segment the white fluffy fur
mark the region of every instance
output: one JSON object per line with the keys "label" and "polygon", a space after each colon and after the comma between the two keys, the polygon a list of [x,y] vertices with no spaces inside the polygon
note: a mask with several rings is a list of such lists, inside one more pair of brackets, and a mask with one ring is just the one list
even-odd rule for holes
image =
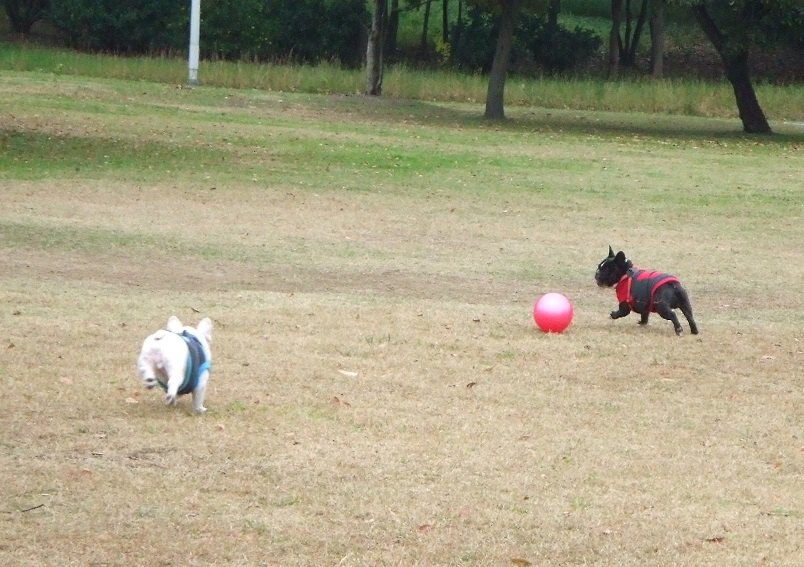
{"label": "white fluffy fur", "polygon": [[[203,318],[195,328],[183,325],[176,315],[170,317],[165,330],[160,330],[150,335],[144,340],[137,364],[143,383],[148,390],[157,385],[157,377],[160,377],[162,382],[167,384],[165,399],[166,405],[175,405],[179,388],[184,380],[188,357],[188,346],[179,335],[185,330],[198,338],[202,346],[207,361],[212,362],[210,346],[212,339],[212,321],[208,318]],[[206,369],[199,378],[198,385],[192,393],[194,411],[200,413],[205,413],[204,400],[209,373]]]}

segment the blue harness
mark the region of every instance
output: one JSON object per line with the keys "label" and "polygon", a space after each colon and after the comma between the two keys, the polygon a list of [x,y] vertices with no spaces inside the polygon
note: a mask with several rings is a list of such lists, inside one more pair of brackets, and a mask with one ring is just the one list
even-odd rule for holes
{"label": "blue harness", "polygon": [[[185,375],[184,379],[178,390],[177,395],[183,395],[192,392],[198,385],[199,379],[203,372],[211,370],[211,364],[206,358],[203,348],[198,338],[184,330],[179,336],[186,342],[188,349],[188,356]],[[159,385],[163,390],[167,391],[167,384],[162,382],[157,379]]]}

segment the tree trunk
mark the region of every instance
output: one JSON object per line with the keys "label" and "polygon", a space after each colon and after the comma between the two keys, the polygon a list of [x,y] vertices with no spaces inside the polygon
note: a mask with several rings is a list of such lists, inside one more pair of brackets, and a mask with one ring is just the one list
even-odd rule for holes
{"label": "tree trunk", "polygon": [[624,16],[625,26],[622,43],[620,45],[620,63],[626,66],[631,66],[631,62],[629,60],[631,49],[632,31],[631,26],[631,4],[630,0],[625,0],[625,18]]}
{"label": "tree trunk", "polygon": [[642,0],[642,2],[630,45],[628,56],[629,64],[632,66],[636,65],[636,55],[638,46],[642,33],[646,19],[648,10],[648,0]]}
{"label": "tree trunk", "polygon": [[393,57],[397,49],[397,37],[398,33],[400,12],[399,5],[399,0],[391,0],[389,16],[387,20],[387,25],[385,29],[385,52],[389,57]]}
{"label": "tree trunk", "polygon": [[749,133],[768,134],[773,132],[759,103],[750,77],[748,59],[748,52],[747,50],[724,61],[727,77],[733,88],[740,118],[743,124],[744,132]]}
{"label": "tree trunk", "polygon": [[665,0],[651,0],[650,32],[651,38],[651,48],[650,59],[651,73],[653,77],[658,79],[663,77],[663,58],[665,46],[664,12]]}
{"label": "tree trunk", "polygon": [[522,0],[502,0],[502,13],[500,17],[500,28],[490,75],[484,117],[488,119],[504,119],[504,88],[513,40],[514,21]]}
{"label": "tree trunk", "polygon": [[367,43],[367,94],[378,96],[382,94],[383,67],[383,27],[385,16],[386,0],[374,0],[374,10],[372,16],[372,24]]}
{"label": "tree trunk", "polygon": [[748,60],[749,52],[749,40],[744,38],[740,45],[726,44],[724,37],[704,5],[696,5],[692,9],[707,38],[711,41],[721,58],[724,65],[726,76],[733,88],[735,95],[739,116],[743,124],[744,132],[749,133],[768,134],[772,132],[766,117],[757,99],[750,76]]}
{"label": "tree trunk", "polygon": [[608,79],[613,80],[617,80],[619,70],[620,48],[620,29],[622,14],[622,0],[612,0],[611,4],[612,10],[612,26],[609,37]]}
{"label": "tree trunk", "polygon": [[426,0],[424,4],[425,9],[424,14],[422,32],[419,50],[420,54],[420,58],[425,59],[427,55],[428,34],[429,28],[429,22],[431,10],[431,4],[432,0]]}
{"label": "tree trunk", "polygon": [[444,44],[449,44],[449,4],[448,0],[442,0],[442,40]]}

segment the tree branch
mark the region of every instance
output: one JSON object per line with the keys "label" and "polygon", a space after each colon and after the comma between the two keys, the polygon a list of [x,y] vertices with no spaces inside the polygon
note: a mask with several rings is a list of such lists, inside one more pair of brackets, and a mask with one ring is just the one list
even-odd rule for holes
{"label": "tree branch", "polygon": [[701,4],[698,4],[691,7],[693,13],[705,34],[712,43],[718,53],[722,53],[724,45],[724,37],[709,13],[705,5]]}

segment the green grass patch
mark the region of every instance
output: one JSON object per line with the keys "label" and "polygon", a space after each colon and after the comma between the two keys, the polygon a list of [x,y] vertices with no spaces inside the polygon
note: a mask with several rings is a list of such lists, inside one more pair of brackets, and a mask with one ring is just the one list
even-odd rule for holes
{"label": "green grass patch", "polygon": [[[663,113],[683,115],[734,118],[737,112],[731,87],[724,81],[702,81],[627,79],[613,83],[598,79],[522,78],[510,76],[506,85],[506,104],[511,106]],[[88,55],[69,51],[4,44],[0,47],[0,70],[43,73],[58,76],[71,75],[157,82],[181,89],[186,82],[186,61],[176,58],[130,58],[106,55]],[[362,93],[366,87],[364,70],[344,70],[328,64],[310,66],[214,61],[203,61],[199,70],[201,85],[241,89],[257,89],[270,92],[353,95]],[[383,89],[384,97],[413,100],[481,104],[485,101],[488,82],[485,76],[447,71],[424,71],[397,65],[386,68]],[[804,85],[779,86],[758,84],[756,88],[758,99],[771,120],[804,121]]]}

